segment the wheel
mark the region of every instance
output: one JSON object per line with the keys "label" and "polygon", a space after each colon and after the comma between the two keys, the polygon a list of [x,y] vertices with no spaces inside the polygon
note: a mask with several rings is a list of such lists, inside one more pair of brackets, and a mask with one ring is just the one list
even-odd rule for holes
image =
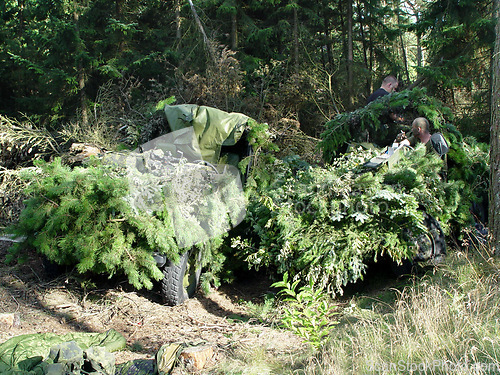
{"label": "wheel", "polygon": [[194,259],[190,259],[190,252],[188,251],[181,255],[179,262],[175,264],[172,262],[167,263],[162,269],[164,277],[161,281],[161,294],[164,303],[170,306],[175,306],[181,304],[194,295],[198,284],[201,272],[201,268],[196,268],[196,262]]}
{"label": "wheel", "polygon": [[417,253],[413,261],[421,262],[430,260],[436,263],[439,263],[443,261],[446,254],[446,243],[444,234],[438,221],[430,215],[424,212],[424,218],[423,223],[427,230],[417,236],[411,237],[411,241],[414,242],[417,248]]}
{"label": "wheel", "polygon": [[408,275],[414,272],[416,263],[429,261],[432,264],[436,265],[444,261],[446,253],[446,243],[444,233],[441,228],[439,222],[433,217],[425,212],[424,213],[423,225],[427,228],[423,233],[416,235],[410,230],[405,230],[405,235],[409,242],[413,243],[417,249],[416,255],[412,260],[408,259],[403,259],[400,265],[395,262],[396,261],[391,260],[391,269],[396,276]]}
{"label": "wheel", "polygon": [[66,273],[67,271],[67,267],[54,262],[48,259],[47,256],[43,255],[41,256],[43,268],[46,276],[51,279],[54,279]]}

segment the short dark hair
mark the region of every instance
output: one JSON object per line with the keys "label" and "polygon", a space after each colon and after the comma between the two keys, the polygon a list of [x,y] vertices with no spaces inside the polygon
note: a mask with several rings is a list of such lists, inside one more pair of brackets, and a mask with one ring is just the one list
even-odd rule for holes
{"label": "short dark hair", "polygon": [[413,122],[416,126],[421,128],[425,133],[429,133],[430,131],[430,125],[427,119],[423,117],[417,117]]}

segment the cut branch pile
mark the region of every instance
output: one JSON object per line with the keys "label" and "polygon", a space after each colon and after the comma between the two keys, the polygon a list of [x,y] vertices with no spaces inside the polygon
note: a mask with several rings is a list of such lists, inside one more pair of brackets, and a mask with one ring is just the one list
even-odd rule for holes
{"label": "cut branch pile", "polygon": [[46,129],[37,129],[29,123],[21,123],[16,120],[10,119],[4,116],[0,115],[0,167],[13,169],[19,166],[24,166],[30,164],[33,159],[39,158],[51,153],[59,153],[59,145],[52,135]]}
{"label": "cut branch pile", "polygon": [[23,201],[26,197],[23,191],[26,183],[20,178],[18,170],[10,170],[0,167],[0,205],[2,208],[0,211],[0,226],[7,226],[14,222],[18,219],[20,213],[24,207]]}

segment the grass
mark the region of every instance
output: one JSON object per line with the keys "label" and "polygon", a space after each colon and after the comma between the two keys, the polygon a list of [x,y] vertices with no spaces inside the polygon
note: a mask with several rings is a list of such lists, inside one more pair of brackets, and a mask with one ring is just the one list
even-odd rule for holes
{"label": "grass", "polygon": [[489,257],[488,249],[476,242],[465,251],[454,250],[450,253],[446,264],[430,271],[425,275],[413,278],[406,287],[393,291],[394,300],[387,302],[386,293],[383,298],[371,298],[372,303],[366,304],[366,297],[354,296],[345,305],[340,323],[317,351],[300,352],[280,358],[271,357],[259,348],[245,348],[242,355],[236,351],[233,355],[230,374],[396,374],[407,373],[430,374],[485,374],[500,373],[500,270],[497,259]]}

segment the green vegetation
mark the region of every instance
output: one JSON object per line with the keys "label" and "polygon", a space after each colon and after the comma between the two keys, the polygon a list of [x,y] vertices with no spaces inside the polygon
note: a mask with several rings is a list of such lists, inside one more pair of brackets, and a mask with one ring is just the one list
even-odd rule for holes
{"label": "green vegetation", "polygon": [[[333,163],[349,142],[361,141],[357,137],[365,131],[372,133],[383,133],[387,135],[387,131],[382,128],[382,121],[387,118],[389,112],[396,113],[411,121],[406,121],[406,125],[400,125],[401,129],[408,131],[412,119],[422,116],[428,119],[431,125],[431,133],[439,132],[443,134],[450,146],[450,150],[447,156],[447,170],[440,173],[456,191],[446,191],[446,201],[442,200],[440,207],[446,207],[447,213],[440,213],[436,211],[437,207],[430,207],[422,195],[418,199],[420,204],[433,213],[446,226],[452,215],[458,232],[460,231],[460,225],[467,224],[470,219],[469,208],[472,202],[480,202],[486,199],[489,184],[488,151],[488,145],[478,142],[472,137],[464,138],[459,130],[453,125],[454,117],[451,109],[435,98],[428,95],[425,90],[416,88],[412,90],[407,90],[383,97],[355,111],[339,114],[325,124],[325,130],[322,134],[319,147],[322,151],[324,159],[329,163]],[[441,187],[430,181],[438,177],[439,170],[434,167],[419,166],[415,172],[423,176],[414,175],[416,185],[421,184],[423,178],[429,189],[425,193],[442,194]],[[409,175],[404,177],[398,167],[385,178],[387,183],[394,179],[403,178],[399,182],[417,194],[417,189],[407,185],[409,181],[404,181]],[[457,192],[462,198],[462,204],[457,205],[455,199]],[[397,127],[397,123],[390,126]]]}
{"label": "green vegetation", "polygon": [[[369,373],[393,374],[413,372],[435,374],[464,374],[469,373],[486,374],[497,373],[500,365],[500,343],[498,334],[500,327],[498,319],[500,294],[497,287],[500,269],[497,260],[492,258],[487,246],[469,230],[463,234],[467,238],[462,249],[451,253],[446,264],[420,277],[414,277],[379,290],[354,295],[339,303],[331,303],[330,308],[336,307],[339,314],[334,316],[330,323],[338,322],[319,350],[312,352],[306,349],[299,349],[291,355],[271,357],[259,348],[246,347],[242,352],[236,352],[218,367],[231,374],[248,373],[259,373],[259,369],[266,368],[268,373],[285,374],[334,374]],[[276,315],[270,315],[270,319],[276,319]]]}
{"label": "green vegetation", "polygon": [[[355,373],[370,371],[370,366],[383,366],[382,373],[396,373],[385,364],[416,364],[438,359],[453,364],[498,363],[498,294],[495,288],[499,269],[486,250],[449,251],[448,264],[398,290],[399,296],[388,304],[374,303],[367,309],[362,298],[353,298],[339,316],[330,313],[340,311],[330,299],[343,293],[346,285],[364,279],[368,265],[386,256],[397,263],[416,255],[411,238],[422,233],[423,211],[435,217],[450,240],[461,240],[472,221],[471,206],[488,200],[488,143],[491,105],[496,99],[491,77],[495,17],[491,0],[378,1],[270,0],[243,2],[220,0],[166,1],[76,1],[5,0],[0,7],[0,182],[2,201],[11,205],[2,222],[13,221],[9,231],[26,239],[11,248],[8,261],[23,260],[33,248],[56,263],[74,265],[79,273],[123,274],[135,288],[150,288],[162,275],[151,255],[157,250],[175,261],[183,250],[178,242],[188,242],[196,235],[192,219],[175,226],[171,223],[177,213],[163,207],[147,212],[137,212],[130,201],[132,193],[123,170],[98,162],[70,168],[61,158],[73,143],[87,143],[106,150],[127,149],[171,131],[160,110],[166,104],[196,103],[245,114],[254,119],[248,135],[254,154],[238,165],[246,178],[247,218],[235,231],[197,246],[205,271],[201,280],[204,291],[234,277],[237,260],[247,267],[268,270],[289,300],[281,306],[278,322],[297,333],[314,347],[313,359],[277,360],[265,356],[251,360],[245,352],[226,373],[242,373],[242,363],[258,372]],[[407,131],[414,117],[424,116],[432,123],[432,132],[441,131],[451,146],[446,161],[417,148],[390,170],[368,171],[361,165],[375,155],[373,150],[347,146],[368,133],[391,139],[393,135],[383,127],[390,112],[406,118],[399,126]],[[366,98],[389,73],[398,77],[400,90],[364,106]],[[314,164],[306,162],[291,138],[301,143],[306,135],[319,144]],[[188,208],[206,215],[221,213],[215,204]],[[19,218],[21,192],[19,176],[24,176],[27,200]],[[278,158],[277,141],[284,145],[286,158]],[[143,179],[143,188],[157,181]],[[16,186],[11,199],[7,188]],[[259,312],[258,320],[266,320],[264,312]]]}
{"label": "green vegetation", "polygon": [[52,163],[39,163],[40,170],[26,177],[29,183],[26,193],[30,196],[17,224],[12,229],[16,236],[26,236],[26,240],[12,247],[9,259],[14,261],[22,248],[34,248],[53,262],[65,265],[76,265],[78,272],[83,273],[90,271],[112,275],[122,272],[126,274],[130,283],[136,287],[152,287],[151,279],[157,280],[163,277],[150,254],[157,249],[175,259],[178,255],[178,250],[173,238],[173,232],[167,212],[149,219],[133,212],[132,207],[123,199],[128,192],[128,181],[109,167],[98,165],[71,169],[62,165],[59,158]]}
{"label": "green vegetation", "polygon": [[[374,366],[384,369],[379,373],[390,374],[409,371],[410,366],[428,366],[427,373],[472,373],[474,368],[481,374],[497,372],[499,364],[499,342],[497,333],[500,328],[497,317],[499,313],[498,304],[500,296],[495,286],[498,281],[498,263],[490,258],[488,252],[474,250],[469,252],[455,252],[450,258],[447,265],[421,279],[414,279],[410,285],[402,289],[391,305],[382,302],[378,303],[375,295],[370,309],[360,308],[363,298],[359,297],[352,298],[350,306],[345,310],[345,320],[330,338],[329,344],[319,356],[321,365],[317,367],[311,362],[310,373],[318,373],[320,367],[326,372],[363,372]],[[404,370],[389,368],[390,366],[405,365]]]}
{"label": "green vegetation", "polygon": [[[20,119],[22,114],[42,126],[56,130],[73,121],[94,122],[94,105],[101,102],[103,89],[113,87],[115,113],[108,119],[109,125],[134,126],[144,121],[144,102],[153,103],[173,95],[182,103],[204,104],[225,110],[242,112],[259,121],[273,123],[283,117],[300,119],[302,129],[309,135],[319,136],[322,124],[334,115],[360,107],[386,74],[396,74],[406,88],[417,80],[453,109],[463,127],[484,141],[488,138],[488,98],[494,25],[491,0],[436,0],[432,2],[363,0],[356,3],[332,0],[258,1],[245,3],[217,0],[192,0],[203,27],[204,38],[188,2],[183,0],[120,2],[110,7],[106,1],[98,0],[48,3],[31,0],[24,1],[22,7],[14,0],[5,0],[1,7],[0,79],[3,83],[0,92],[0,113]],[[133,125],[127,119],[126,114],[135,116]]]}
{"label": "green vegetation", "polygon": [[[123,166],[118,167],[96,160],[84,167],[70,167],[63,165],[59,157],[52,162],[36,161],[36,168],[26,170],[24,178],[28,181],[26,191],[28,198],[18,221],[8,228],[8,232],[25,239],[11,247],[7,261],[13,261],[24,255],[23,251],[34,249],[56,264],[75,266],[79,273],[105,274],[110,277],[116,274],[125,274],[130,284],[139,289],[144,287],[151,289],[154,281],[163,278],[163,274],[158,268],[152,252],[166,255],[168,259],[176,261],[185,250],[179,246],[180,236],[175,234],[181,232],[184,243],[197,234],[192,217],[187,217],[186,222],[174,221],[180,227],[174,228],[173,216],[179,213],[165,202],[173,196],[166,191],[163,204],[157,205],[156,210],[138,209],[130,200],[135,198],[130,192],[130,176],[126,176]],[[217,269],[216,250],[222,243],[220,235],[195,246],[202,254],[200,266],[208,265]],[[191,202],[184,205],[185,209],[195,210],[196,206]],[[143,178],[142,183],[160,183]],[[209,207],[214,210],[215,199]],[[197,183],[187,175],[188,181]],[[187,224],[192,230],[185,230]]]}
{"label": "green vegetation", "polygon": [[438,131],[444,133],[452,147],[456,147],[462,140],[462,136],[453,124],[453,115],[451,109],[435,98],[428,95],[424,89],[416,88],[412,90],[407,90],[382,97],[366,106],[353,111],[339,114],[325,124],[325,130],[321,136],[320,148],[326,161],[332,162],[346,142],[350,142],[354,140],[362,142],[360,135],[368,131],[371,135],[376,134],[379,139],[383,139],[390,135],[389,142],[394,140],[396,134],[390,134],[388,129],[383,128],[382,124],[387,122],[389,112],[405,117],[406,125],[390,124],[392,128],[399,128],[405,132],[409,131],[412,120],[417,117],[424,117],[428,119],[432,127],[432,132]]}
{"label": "green vegetation", "polygon": [[297,288],[301,280],[297,280],[292,283],[288,279],[288,274],[285,273],[282,281],[276,282],[271,286],[281,288],[279,294],[284,296],[283,301],[285,303],[284,312],[281,321],[285,327],[300,336],[314,347],[319,348],[332,331],[337,323],[333,318],[336,314],[335,307],[328,295],[321,290],[315,288],[313,283]]}
{"label": "green vegetation", "polygon": [[445,232],[449,234],[451,225],[468,223],[470,216],[461,217],[462,213],[467,211],[471,202],[460,193],[464,190],[464,181],[444,180],[441,176],[443,161],[435,154],[425,154],[425,146],[406,154],[394,168],[375,172],[367,169],[362,165],[376,153],[362,148],[353,150],[326,167],[314,167],[296,158],[286,158],[266,165],[263,172],[253,171],[262,179],[267,176],[267,180],[256,185],[250,196],[246,221],[249,229],[246,234],[232,240],[238,255],[251,266],[257,268],[265,267],[280,275],[288,272],[292,280],[301,280],[306,284],[312,281],[317,288],[326,290],[332,294],[339,293],[347,283],[362,279],[368,264],[386,255],[397,262],[415,255],[417,249],[409,243],[408,232],[418,233],[422,228],[422,209],[439,220]]}

